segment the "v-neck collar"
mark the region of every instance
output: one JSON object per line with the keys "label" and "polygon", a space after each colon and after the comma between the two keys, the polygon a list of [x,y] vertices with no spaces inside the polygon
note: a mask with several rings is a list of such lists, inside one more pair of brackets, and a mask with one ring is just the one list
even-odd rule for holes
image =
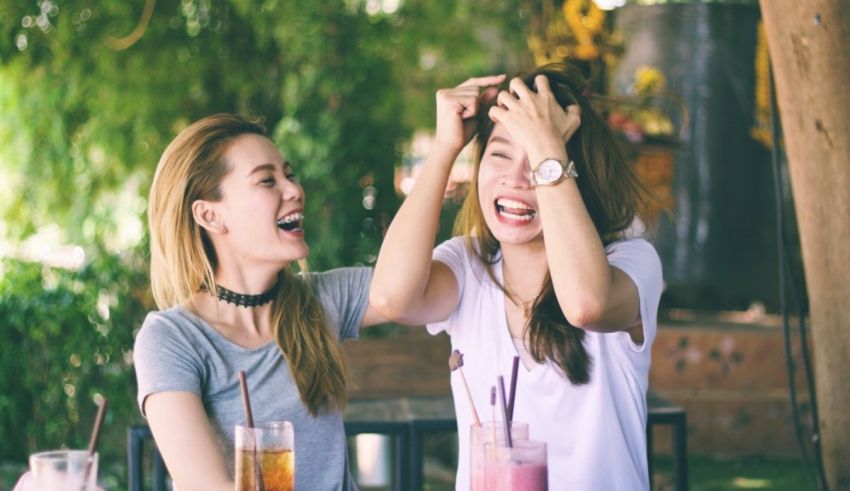
{"label": "v-neck collar", "polygon": [[[520,357],[521,362],[520,365],[525,369],[526,373],[542,373],[546,364],[535,363],[530,367],[526,366],[515,345],[508,323],[506,305],[506,294],[495,283],[493,287],[497,292],[499,315],[497,338],[501,354],[506,355],[507,359],[512,361],[514,356]],[[495,276],[499,283],[504,284],[504,260],[502,256],[494,266]]]}

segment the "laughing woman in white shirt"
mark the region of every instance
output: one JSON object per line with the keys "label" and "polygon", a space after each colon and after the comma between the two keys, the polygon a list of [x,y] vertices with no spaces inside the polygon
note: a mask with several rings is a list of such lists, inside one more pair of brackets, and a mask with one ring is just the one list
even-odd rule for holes
{"label": "laughing woman in white shirt", "polygon": [[[427,324],[430,333],[448,332],[453,348],[464,353],[464,373],[476,408],[489,407],[490,388],[499,375],[508,375],[514,355],[521,358],[513,420],[529,422],[530,438],[548,443],[550,489],[629,491],[649,489],[645,431],[648,372],[662,282],[661,264],[654,248],[645,239],[626,238],[626,232],[638,216],[646,195],[625,159],[612,132],[592,108],[579,73],[567,65],[548,65],[508,82],[504,76],[476,78],[437,93],[437,125],[434,146],[412,190],[390,226],[378,258],[370,294],[371,303],[381,315],[409,324]],[[476,155],[469,193],[456,221],[456,236],[433,249],[445,187],[455,158],[475,135]],[[456,490],[469,490],[469,428],[474,420],[459,373],[451,373],[460,448]]]}

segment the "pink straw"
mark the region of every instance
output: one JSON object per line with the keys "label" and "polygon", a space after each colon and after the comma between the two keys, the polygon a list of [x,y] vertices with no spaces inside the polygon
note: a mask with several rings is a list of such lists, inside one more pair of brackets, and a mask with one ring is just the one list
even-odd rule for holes
{"label": "pink straw", "polygon": [[505,393],[504,376],[498,376],[500,400],[501,404],[505,429],[505,440],[508,447],[512,447],[512,440],[510,428],[510,424],[508,420]]}

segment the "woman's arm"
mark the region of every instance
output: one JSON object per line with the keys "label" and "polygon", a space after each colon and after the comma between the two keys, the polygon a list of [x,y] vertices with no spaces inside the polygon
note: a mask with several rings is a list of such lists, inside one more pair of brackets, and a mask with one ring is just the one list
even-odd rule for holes
{"label": "woman's arm", "polygon": [[[556,296],[566,318],[572,325],[594,331],[610,332],[630,329],[639,317],[639,300],[636,286],[625,273],[609,265],[602,242],[588,213],[574,179],[566,179],[555,185],[535,187],[543,230],[547,260]],[[572,136],[581,124],[578,106],[569,106],[564,113],[552,94],[546,77],[540,74],[535,81],[538,92],[534,94],[519,78],[511,81],[511,93],[503,92],[499,95],[500,106],[491,108],[490,117],[503,124],[513,137],[524,146],[532,170],[547,157],[569,162],[564,142]]]}
{"label": "woman's arm", "polygon": [[370,291],[370,307],[384,318],[408,324],[421,324],[443,320],[457,307],[458,285],[451,270],[443,264],[431,260],[445,190],[452,165],[465,144],[471,139],[474,129],[474,118],[482,100],[492,99],[497,92],[492,86],[501,82],[505,77],[498,76],[469,79],[458,87],[437,91],[437,129],[431,152],[423,166],[413,190],[403,203],[391,224],[384,239],[375,269]]}
{"label": "woman's arm", "polygon": [[214,431],[210,425],[202,403],[198,395],[190,392],[159,392],[149,395],[145,400],[144,407],[148,422],[157,445],[172,478],[181,491],[233,491],[234,484],[230,477]]}

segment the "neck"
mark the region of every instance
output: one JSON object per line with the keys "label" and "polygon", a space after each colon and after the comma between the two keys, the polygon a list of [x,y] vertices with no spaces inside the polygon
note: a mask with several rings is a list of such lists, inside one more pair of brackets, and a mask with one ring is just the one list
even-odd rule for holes
{"label": "neck", "polygon": [[219,266],[215,272],[215,281],[217,286],[222,287],[238,294],[247,295],[261,295],[276,287],[281,269],[257,268],[250,269],[244,268],[227,268]]}
{"label": "neck", "polygon": [[271,320],[272,302],[280,286],[278,283],[279,271],[247,274],[243,271],[219,268],[214,275],[217,286],[248,297],[261,296],[273,290],[267,302],[253,306],[240,305],[238,301],[229,301],[220,288],[218,293],[201,290],[189,301],[188,307],[212,325],[230,332],[242,332],[241,336],[257,337],[265,339],[272,335]]}
{"label": "neck", "polygon": [[501,252],[503,263],[502,267],[503,275],[503,280],[508,288],[523,299],[534,298],[539,292],[548,269],[548,262],[542,240],[520,245],[503,245]]}

